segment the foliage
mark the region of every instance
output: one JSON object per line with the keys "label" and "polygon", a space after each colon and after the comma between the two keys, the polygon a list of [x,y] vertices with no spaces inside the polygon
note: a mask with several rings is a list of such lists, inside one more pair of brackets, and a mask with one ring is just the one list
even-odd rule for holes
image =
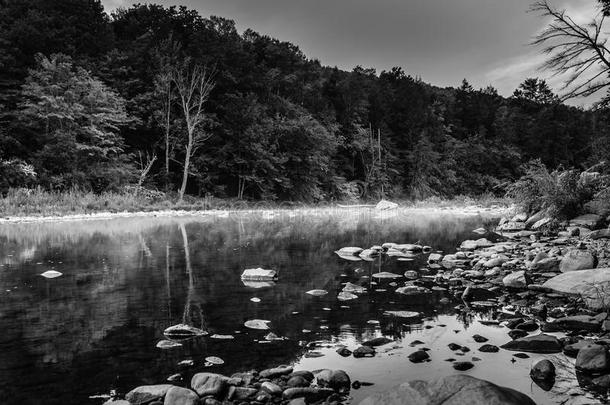
{"label": "foliage", "polygon": [[21,105],[20,118],[28,121],[39,134],[40,149],[35,153],[35,165],[43,183],[52,188],[63,189],[77,185],[83,186],[99,191],[109,187],[118,185],[127,166],[123,152],[123,142],[118,132],[120,127],[130,122],[125,112],[124,100],[82,68],[74,67],[70,58],[63,55],[52,55],[49,59],[39,54],[37,58],[38,68],[31,70],[22,89],[23,101]]}
{"label": "foliage", "polygon": [[610,178],[597,172],[582,172],[575,170],[550,170],[539,161],[532,161],[524,168],[525,174],[509,187],[508,194],[512,198],[528,212],[532,213],[541,211],[554,218],[564,219],[573,217],[581,212],[583,206],[590,201],[597,195],[608,189]]}
{"label": "foliage", "polygon": [[[380,72],[359,65],[351,71],[322,66],[319,61],[307,58],[296,45],[249,30],[239,34],[233,21],[220,17],[204,17],[186,7],[165,7],[153,4],[138,4],[106,16],[99,0],[0,0],[0,160],[33,166],[36,177],[11,176],[11,187],[42,187],[48,190],[70,190],[76,187],[101,193],[141,181],[149,188],[175,192],[182,183],[185,201],[192,195],[244,200],[322,201],[390,198],[395,199],[448,198],[458,195],[502,194],[503,186],[518,177],[522,163],[537,158],[551,170],[561,167],[579,170],[610,158],[610,102],[589,110],[563,105],[545,81],[528,77],[510,98],[501,97],[493,87],[476,89],[465,79],[454,88],[437,88],[396,67]],[[205,112],[195,126],[184,119],[184,105],[179,105],[175,72],[192,72],[193,66],[207,66],[215,70],[214,89],[205,100]],[[131,156],[159,156],[142,162],[137,168],[132,162]],[[188,152],[189,130],[193,139]]]}

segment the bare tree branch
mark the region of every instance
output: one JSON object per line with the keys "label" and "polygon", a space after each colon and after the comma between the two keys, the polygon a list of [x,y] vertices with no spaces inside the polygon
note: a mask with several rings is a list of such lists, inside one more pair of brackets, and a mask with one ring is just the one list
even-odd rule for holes
{"label": "bare tree branch", "polygon": [[552,18],[550,24],[536,36],[532,42],[533,45],[547,45],[542,51],[550,56],[540,68],[552,70],[555,75],[567,75],[563,88],[566,92],[562,96],[562,100],[583,96],[588,96],[610,85],[610,51],[606,46],[607,38],[600,38],[605,18],[604,14],[598,13],[588,24],[579,24],[566,14],[565,10],[560,10],[553,7],[548,0],[541,0],[534,3],[531,7],[531,11],[539,13],[543,16]]}

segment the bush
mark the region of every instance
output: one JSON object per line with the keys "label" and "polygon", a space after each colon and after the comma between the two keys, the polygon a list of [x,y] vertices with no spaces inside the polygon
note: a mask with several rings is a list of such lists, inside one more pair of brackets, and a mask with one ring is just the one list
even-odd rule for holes
{"label": "bush", "polygon": [[537,159],[524,167],[525,174],[514,183],[508,187],[507,196],[513,198],[526,212],[531,213],[541,211],[554,218],[561,219],[572,218],[581,212],[585,204],[591,201],[598,195],[608,189],[610,176],[605,175],[595,172],[572,170],[557,170],[549,171],[547,167]]}

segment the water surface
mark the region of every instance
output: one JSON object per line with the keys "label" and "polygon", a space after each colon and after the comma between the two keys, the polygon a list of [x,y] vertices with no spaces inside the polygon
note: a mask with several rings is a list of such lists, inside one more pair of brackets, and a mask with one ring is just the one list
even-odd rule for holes
{"label": "water surface", "polygon": [[[370,275],[380,271],[399,273],[422,268],[427,258],[423,255],[410,262],[387,258],[372,262],[343,260],[332,252],[343,246],[367,247],[385,242],[420,243],[450,253],[476,228],[490,222],[490,214],[461,214],[439,211],[408,210],[382,214],[374,211],[320,211],[241,213],[170,218],[126,218],[98,221],[80,221],[0,225],[0,399],[9,404],[80,404],[100,404],[105,401],[91,396],[108,394],[113,390],[123,393],[138,385],[160,383],[173,374],[181,372],[187,382],[194,372],[205,370],[224,374],[291,363],[298,369],[343,368],[353,379],[375,384],[352,392],[353,404],[370,394],[411,379],[422,379],[456,373],[445,359],[469,360],[481,358],[468,373],[525,392],[539,403],[555,403],[553,392],[547,393],[531,383],[528,374],[532,359],[512,361],[512,352],[479,353],[471,335],[479,333],[501,344],[508,340],[505,328],[484,326],[477,320],[486,315],[455,313],[456,300],[443,291],[421,297],[400,296],[388,280],[372,285]],[[166,327],[183,322],[205,329],[211,334],[234,335],[233,341],[201,337],[169,351],[155,348]],[[353,350],[364,340],[385,335],[397,341],[380,349],[375,358],[340,357],[334,350],[342,344]],[[279,271],[279,282],[268,287],[245,285],[239,277],[244,269],[261,266]],[[288,339],[264,344],[265,331],[249,330],[242,325],[249,319],[269,319],[272,332]],[[364,284],[370,291],[356,300],[341,303],[336,297],[346,281]],[[416,349],[408,345],[418,338],[430,349],[431,363],[411,364],[406,357]],[[421,311],[429,320],[413,323],[382,315],[387,310]],[[451,341],[468,346],[473,350],[460,357],[446,347]],[[225,360],[225,365],[204,368],[204,357],[217,356]],[[304,293],[314,288],[330,291],[325,297],[313,297]],[[52,269],[64,274],[49,280],[39,274]],[[194,367],[178,366],[179,361],[193,359]],[[322,353],[323,357],[308,357],[311,351]],[[453,301],[440,303],[445,296]]]}

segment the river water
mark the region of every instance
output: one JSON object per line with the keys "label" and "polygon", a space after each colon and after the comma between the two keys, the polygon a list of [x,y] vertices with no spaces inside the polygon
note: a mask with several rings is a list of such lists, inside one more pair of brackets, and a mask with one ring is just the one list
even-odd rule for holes
{"label": "river water", "polygon": [[[473,229],[494,222],[490,212],[466,213],[434,210],[400,210],[385,214],[371,210],[311,210],[214,214],[173,217],[122,218],[109,220],[2,224],[0,228],[0,394],[3,404],[102,404],[110,392],[124,393],[137,385],[163,383],[167,377],[180,372],[187,382],[194,372],[205,371],[227,374],[291,363],[297,369],[343,368],[353,380],[374,384],[351,391],[352,403],[402,382],[457,373],[446,358],[474,361],[475,367],[465,373],[525,392],[541,404],[556,403],[558,391],[545,392],[530,381],[528,374],[532,361],[542,356],[532,354],[529,359],[514,359],[511,352],[480,353],[471,335],[481,334],[498,346],[509,340],[506,328],[482,325],[485,313],[457,313],[454,308],[459,301],[442,291],[415,297],[396,294],[390,279],[372,283],[375,272],[402,273],[423,268],[427,256],[421,255],[409,262],[386,257],[372,262],[343,260],[332,252],[344,246],[368,247],[386,242],[420,243],[451,254]],[[156,348],[166,327],[183,322],[205,329],[210,335],[184,343],[181,347],[165,350]],[[364,340],[381,336],[391,337],[396,342],[379,348],[375,358],[342,357],[335,351],[340,344],[353,350]],[[244,269],[260,267],[279,271],[277,284],[244,284],[239,277]],[[336,297],[346,281],[362,284],[369,290],[354,301],[340,302]],[[268,320],[272,332],[287,339],[270,342],[263,340],[268,331],[247,329],[243,322],[253,319]],[[418,347],[409,346],[415,339],[423,342],[433,361],[413,364],[406,357]],[[426,318],[419,322],[383,316],[386,310],[422,311]],[[468,346],[472,350],[459,357],[447,347],[450,342]],[[217,356],[226,363],[205,367],[206,356]],[[319,298],[304,293],[315,288],[330,292]],[[52,269],[63,274],[51,280],[39,275]],[[233,335],[233,339],[211,339],[212,334]],[[186,359],[195,363],[190,367],[177,364]]]}

